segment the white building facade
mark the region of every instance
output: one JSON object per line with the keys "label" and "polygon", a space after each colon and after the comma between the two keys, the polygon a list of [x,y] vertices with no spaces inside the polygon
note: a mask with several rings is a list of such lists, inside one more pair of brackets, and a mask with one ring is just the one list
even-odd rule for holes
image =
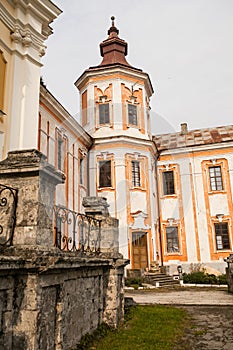
{"label": "white building facade", "polygon": [[127,61],[127,43],[119,37],[113,18],[107,39],[100,44],[100,51],[103,58],[99,65],[88,69],[78,78],[75,84],[80,93],[81,109],[81,125],[72,117],[48,90],[44,84],[39,82],[40,78],[41,57],[45,51],[44,41],[51,32],[49,25],[61,12],[51,1],[32,0],[27,2],[22,0],[15,2],[3,0],[0,5],[0,141],[0,159],[4,159],[10,150],[38,148],[46,157],[48,162],[64,175],[64,184],[57,185],[56,196],[56,203],[77,212],[83,212],[82,201],[85,196],[101,196],[107,199],[110,214],[119,219],[120,238],[120,250],[124,257],[130,259],[129,269],[150,269],[154,266],[166,266],[171,274],[177,272],[177,266],[182,265],[184,272],[196,267],[202,267],[214,273],[224,272],[226,264],[223,260],[233,252],[233,199],[232,195],[233,181],[233,126],[190,131],[184,123],[180,133],[152,136],[150,124],[150,99],[153,93],[152,85],[148,74],[137,68],[131,66]]}
{"label": "white building facade", "polygon": [[155,191],[154,165],[156,156],[156,152],[150,129],[150,113],[149,102],[153,89],[148,75],[141,70],[133,67],[126,61],[127,49],[127,43],[118,37],[118,31],[112,17],[112,25],[108,32],[109,37],[100,44],[100,48],[103,59],[99,66],[92,67],[85,71],[76,83],[81,95],[82,127],[93,137],[93,143],[89,152],[89,196],[103,196],[108,200],[110,214],[119,219],[120,236],[119,240],[121,253],[127,258],[131,258],[131,268],[149,268],[149,261],[154,260],[154,252],[156,212],[154,199]]}

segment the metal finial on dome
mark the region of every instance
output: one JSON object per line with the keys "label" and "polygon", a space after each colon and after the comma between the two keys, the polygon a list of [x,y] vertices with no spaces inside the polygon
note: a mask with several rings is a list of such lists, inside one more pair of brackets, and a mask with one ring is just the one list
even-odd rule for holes
{"label": "metal finial on dome", "polygon": [[115,17],[113,16],[111,16],[112,24],[112,26],[115,26],[114,19],[115,21]]}
{"label": "metal finial on dome", "polygon": [[116,16],[111,16],[112,24],[109,30],[108,31],[108,35],[117,36],[119,34],[119,30],[115,27],[115,21],[114,23],[115,17]]}

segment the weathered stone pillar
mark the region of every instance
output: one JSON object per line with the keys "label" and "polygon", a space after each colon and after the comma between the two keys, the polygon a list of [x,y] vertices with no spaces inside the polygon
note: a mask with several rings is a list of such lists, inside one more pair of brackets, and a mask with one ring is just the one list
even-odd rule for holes
{"label": "weathered stone pillar", "polygon": [[228,286],[228,291],[232,293],[233,293],[233,254],[232,254],[224,261],[226,261],[228,265],[226,269],[227,282]]}
{"label": "weathered stone pillar", "polygon": [[105,197],[85,197],[83,201],[83,205],[85,209],[85,214],[93,217],[101,221],[101,230],[100,245],[100,249],[102,253],[117,254],[119,253],[119,220],[110,216],[108,210],[108,205]]}
{"label": "weathered stone pillar", "polygon": [[113,261],[113,267],[108,271],[107,282],[107,287],[105,293],[105,305],[103,315],[103,321],[109,325],[113,327],[118,327],[119,323],[124,320],[124,292],[123,288],[124,268],[129,262],[128,260],[118,259],[115,261]]}
{"label": "weathered stone pillar", "polygon": [[86,197],[83,201],[83,205],[85,208],[85,213],[88,215],[93,216],[97,219],[101,220],[101,225],[100,256],[111,258],[111,268],[107,270],[106,274],[104,277],[104,298],[103,321],[113,327],[117,327],[124,317],[124,292],[123,288],[124,274],[124,268],[129,262],[129,260],[125,260],[119,252],[119,227],[118,229],[119,220],[110,216],[108,210],[108,205],[106,199],[102,197]]}
{"label": "weathered stone pillar", "polygon": [[21,151],[13,151],[8,153],[8,157],[0,163],[0,183],[18,190],[18,201],[16,215],[16,223],[14,232],[13,243],[14,246],[39,246],[47,249],[53,247],[53,226],[52,219],[56,185],[64,181],[62,174],[58,173],[53,166],[49,165],[45,160],[45,156],[37,150],[23,150]]}

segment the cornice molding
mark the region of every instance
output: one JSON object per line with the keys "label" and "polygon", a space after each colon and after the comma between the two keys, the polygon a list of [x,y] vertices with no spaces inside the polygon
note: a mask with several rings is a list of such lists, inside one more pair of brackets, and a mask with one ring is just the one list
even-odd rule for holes
{"label": "cornice molding", "polygon": [[[31,47],[38,52],[39,57],[42,57],[45,53],[46,46],[44,42],[52,32],[49,23],[53,21],[61,12],[50,0],[43,0],[43,2],[39,0],[33,0],[26,2],[22,0],[8,0],[9,3],[14,9],[19,8],[25,15],[31,13],[32,17],[37,17],[41,25],[41,33],[36,30],[30,23],[24,23],[18,18],[14,18],[4,6],[0,3],[0,18],[5,26],[9,29],[11,39],[14,44],[19,44],[17,47],[21,54],[24,54],[25,48]],[[48,9],[48,4],[49,4],[54,8]]]}
{"label": "cornice molding", "polygon": [[111,75],[118,73],[120,73],[130,78],[134,77],[135,78],[143,80],[145,83],[145,87],[149,93],[150,97],[153,93],[153,88],[148,74],[140,70],[139,70],[121,65],[114,65],[116,66],[97,67],[85,70],[81,76],[76,80],[75,85],[79,90],[81,90],[83,86],[87,84],[89,79],[89,78],[96,77],[106,77],[106,81],[107,80],[111,79]]}

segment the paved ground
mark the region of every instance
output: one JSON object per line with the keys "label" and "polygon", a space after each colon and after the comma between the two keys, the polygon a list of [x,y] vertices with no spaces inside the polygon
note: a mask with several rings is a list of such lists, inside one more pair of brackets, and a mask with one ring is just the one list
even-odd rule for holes
{"label": "paved ground", "polygon": [[127,297],[132,297],[134,301],[140,304],[161,304],[172,305],[183,308],[187,311],[190,320],[185,331],[184,337],[178,341],[173,350],[233,350],[233,294],[228,293],[226,289],[216,289],[212,288],[208,289],[193,288],[188,290],[183,288],[172,290],[160,289],[150,291],[127,291],[125,295]]}
{"label": "paved ground", "polygon": [[205,287],[197,288],[188,288],[188,291],[185,286],[180,288],[170,289],[165,289],[161,288],[150,290],[144,290],[126,291],[125,296],[133,297],[134,301],[141,304],[155,304],[196,305],[233,305],[233,294],[227,292],[227,289],[213,288],[203,288]]}

